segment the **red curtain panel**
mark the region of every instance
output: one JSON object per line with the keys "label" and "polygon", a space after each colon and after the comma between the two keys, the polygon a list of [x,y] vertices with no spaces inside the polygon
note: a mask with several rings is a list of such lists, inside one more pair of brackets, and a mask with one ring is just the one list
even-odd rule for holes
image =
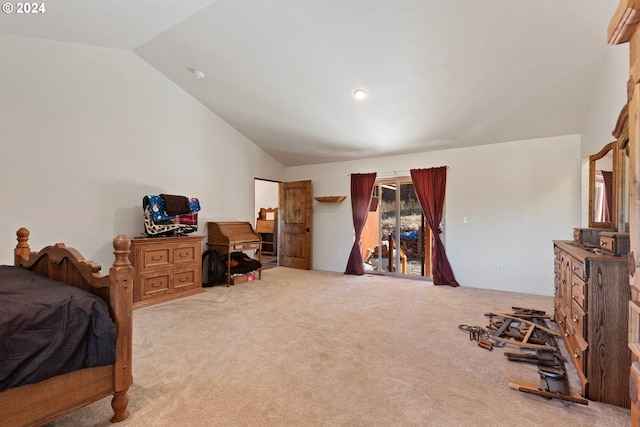
{"label": "red curtain panel", "polygon": [[453,287],[460,286],[456,280],[447,257],[444,245],[440,237],[442,231],[440,227],[443,211],[445,198],[446,176],[447,167],[436,167],[438,168],[420,169],[411,169],[410,172],[415,191],[418,198],[427,222],[432,232],[433,238],[432,263],[432,276],[434,284],[439,285],[449,285]]}
{"label": "red curtain panel", "polygon": [[360,275],[364,275],[363,261],[361,253],[361,237],[364,226],[366,222],[371,200],[373,187],[376,177],[376,173],[367,173],[365,174],[351,174],[351,196],[352,212],[355,235],[355,241],[350,254],[348,262],[346,267],[345,274]]}

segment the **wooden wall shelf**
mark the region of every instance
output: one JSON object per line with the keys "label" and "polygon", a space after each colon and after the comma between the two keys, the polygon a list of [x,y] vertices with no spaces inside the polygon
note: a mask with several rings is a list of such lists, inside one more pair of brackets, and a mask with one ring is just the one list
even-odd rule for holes
{"label": "wooden wall shelf", "polygon": [[329,202],[334,203],[341,202],[346,199],[347,196],[318,196],[313,198],[319,202]]}

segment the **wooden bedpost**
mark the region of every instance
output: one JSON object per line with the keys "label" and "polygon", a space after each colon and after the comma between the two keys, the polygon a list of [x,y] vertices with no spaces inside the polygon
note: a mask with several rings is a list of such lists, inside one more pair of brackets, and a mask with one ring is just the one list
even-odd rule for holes
{"label": "wooden bedpost", "polygon": [[115,323],[118,330],[118,339],[116,343],[116,350],[117,356],[114,368],[114,396],[111,403],[114,415],[111,421],[116,422],[122,421],[128,417],[127,406],[129,401],[128,390],[133,381],[132,370],[132,320],[133,286],[134,269],[131,265],[129,260],[130,246],[130,241],[125,235],[118,235],[113,241],[115,260],[109,274],[112,283],[110,299],[114,309]]}
{"label": "wooden bedpost", "polygon": [[30,232],[27,228],[21,227],[23,228],[18,229],[16,233],[18,242],[14,251],[14,265],[19,266],[21,260],[29,259],[28,258],[31,251],[28,242]]}

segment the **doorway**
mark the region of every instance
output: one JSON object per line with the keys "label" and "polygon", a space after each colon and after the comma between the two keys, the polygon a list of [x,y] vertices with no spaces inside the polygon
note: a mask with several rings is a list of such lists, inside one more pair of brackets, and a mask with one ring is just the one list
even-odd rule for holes
{"label": "doorway", "polygon": [[[261,209],[277,209],[279,202],[279,182],[256,178],[254,180],[254,216],[255,220],[253,225],[264,241],[277,242],[277,225],[270,234],[270,230],[261,230],[258,224],[257,219]],[[269,251],[264,251],[261,255],[263,270],[276,267],[278,267],[277,244],[272,244]],[[275,232],[275,236],[271,235]]]}
{"label": "doorway", "polygon": [[[312,269],[311,251],[312,243],[312,196],[312,184],[311,180],[283,182],[254,178],[254,209],[256,213],[256,225],[264,226],[264,221],[258,221],[261,211],[266,211],[267,218],[271,211],[273,229],[267,230],[261,227],[255,231],[262,235],[266,231],[271,231],[271,253],[267,255],[263,244],[263,269],[278,266],[302,269]],[[268,240],[269,236],[263,236],[263,243]]]}
{"label": "doorway", "polygon": [[381,274],[418,278],[431,278],[431,232],[425,220],[410,177],[406,177],[382,178],[377,179],[374,185],[372,200],[361,240],[362,253],[366,271]]}

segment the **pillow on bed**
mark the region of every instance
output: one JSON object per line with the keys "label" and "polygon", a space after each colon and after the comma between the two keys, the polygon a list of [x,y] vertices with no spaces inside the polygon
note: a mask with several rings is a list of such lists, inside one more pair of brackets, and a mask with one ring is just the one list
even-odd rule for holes
{"label": "pillow on bed", "polygon": [[38,382],[53,376],[84,368],[108,365],[115,363],[116,328],[110,316],[108,306],[105,301],[89,292],[51,279],[26,269],[12,266],[0,266],[0,362],[0,391],[11,387]]}

